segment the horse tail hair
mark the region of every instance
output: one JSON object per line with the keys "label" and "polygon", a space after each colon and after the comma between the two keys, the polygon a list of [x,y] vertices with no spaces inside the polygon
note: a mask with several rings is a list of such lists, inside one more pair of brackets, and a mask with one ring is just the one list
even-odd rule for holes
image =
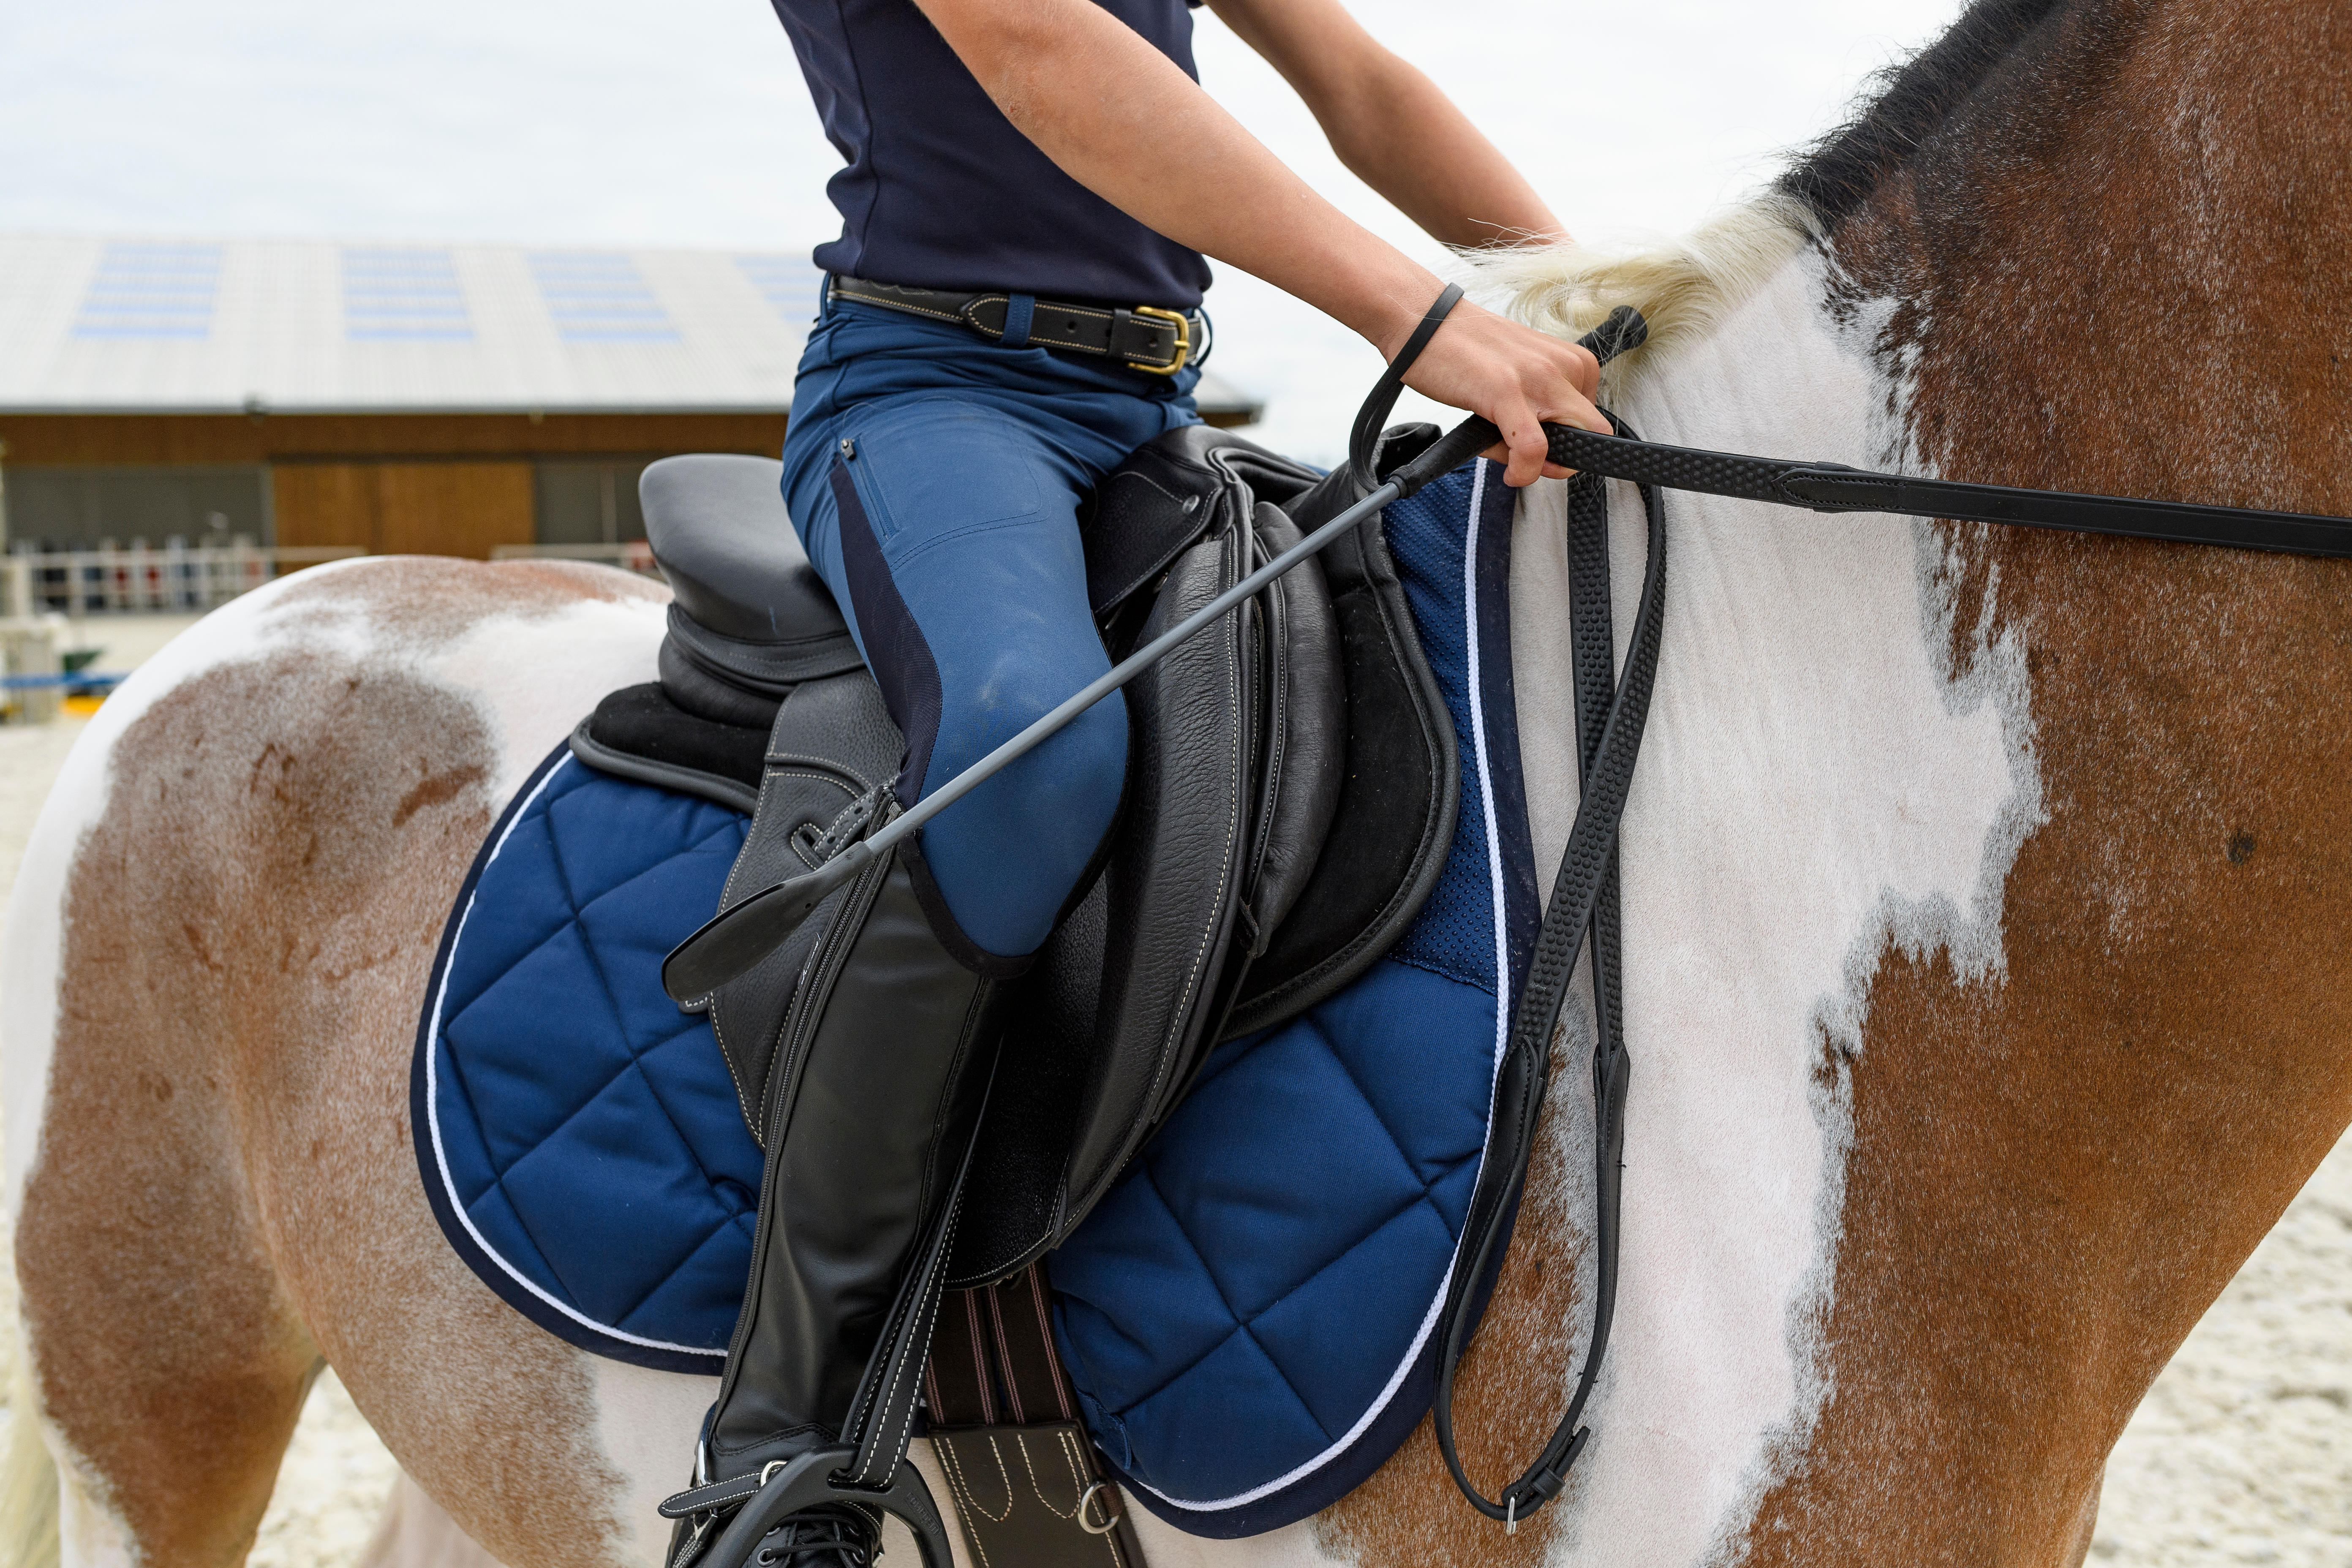
{"label": "horse tail hair", "polygon": [[54,1458],[41,1435],[37,1395],[32,1381],[30,1352],[20,1319],[12,1325],[7,1393],[8,1424],[5,1456],[0,1458],[0,1568],[56,1568],[61,1559],[58,1523],[58,1478]]}

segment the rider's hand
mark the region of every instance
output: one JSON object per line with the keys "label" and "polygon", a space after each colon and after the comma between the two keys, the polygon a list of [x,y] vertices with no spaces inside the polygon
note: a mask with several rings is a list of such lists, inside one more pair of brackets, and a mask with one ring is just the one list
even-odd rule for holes
{"label": "rider's hand", "polygon": [[1457,304],[1403,378],[1406,384],[1437,401],[1477,413],[1498,426],[1504,440],[1482,455],[1507,462],[1505,483],[1523,487],[1539,477],[1566,478],[1570,471],[1548,460],[1548,444],[1540,426],[1546,422],[1569,424],[1607,435],[1612,427],[1592,404],[1598,391],[1599,362],[1580,345],[1550,338],[1465,300]]}

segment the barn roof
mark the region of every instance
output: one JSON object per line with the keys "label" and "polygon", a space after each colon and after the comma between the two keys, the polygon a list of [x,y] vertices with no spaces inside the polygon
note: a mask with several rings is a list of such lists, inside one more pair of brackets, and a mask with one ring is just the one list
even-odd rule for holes
{"label": "barn roof", "polygon": [[[0,413],[441,412],[769,412],[785,407],[821,275],[800,252],[289,241],[124,238],[0,234]],[[1256,410],[1231,387],[1205,375],[1197,395],[1204,412]]]}

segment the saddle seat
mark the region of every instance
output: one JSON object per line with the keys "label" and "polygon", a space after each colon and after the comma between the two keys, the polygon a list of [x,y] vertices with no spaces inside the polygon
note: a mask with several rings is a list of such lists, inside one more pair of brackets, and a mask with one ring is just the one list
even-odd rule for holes
{"label": "saddle seat", "polygon": [[[956,1236],[950,1283],[962,1287],[1011,1277],[1068,1236],[1180,1100],[1212,1046],[1290,1018],[1362,975],[1403,931],[1433,887],[1453,835],[1460,785],[1453,729],[1375,521],[1285,577],[1127,688],[1131,750],[1127,794],[1100,868],[1019,984]],[[689,455],[654,463],[640,482],[650,544],[675,593],[655,683],[612,693],[572,736],[573,753],[590,767],[713,799],[754,816],[721,907],[822,860],[890,814],[904,744],[828,591],[805,556],[783,508],[779,462],[740,455]],[[1157,635],[1355,499],[1344,471],[1327,478],[1225,432],[1193,426],[1156,438],[1106,477],[1080,513],[1093,610],[1113,659]],[[824,910],[773,955],[704,1000],[755,1138],[769,1078]],[[1407,460],[1436,433],[1425,426],[1391,433],[1380,468]]]}

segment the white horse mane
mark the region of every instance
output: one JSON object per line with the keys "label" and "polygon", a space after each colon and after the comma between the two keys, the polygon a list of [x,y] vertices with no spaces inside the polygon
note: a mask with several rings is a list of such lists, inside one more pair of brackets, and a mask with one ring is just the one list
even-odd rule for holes
{"label": "white horse mane", "polygon": [[1575,243],[1464,253],[1467,285],[1502,312],[1552,335],[1572,339],[1597,325],[1619,304],[1640,310],[1650,327],[1646,343],[1612,364],[1610,374],[1616,390],[1684,344],[1706,336],[1726,315],[1764,284],[1792,255],[1819,236],[1819,225],[1801,201],[1774,192],[1714,217],[1684,237],[1644,247],[1603,247]]}

